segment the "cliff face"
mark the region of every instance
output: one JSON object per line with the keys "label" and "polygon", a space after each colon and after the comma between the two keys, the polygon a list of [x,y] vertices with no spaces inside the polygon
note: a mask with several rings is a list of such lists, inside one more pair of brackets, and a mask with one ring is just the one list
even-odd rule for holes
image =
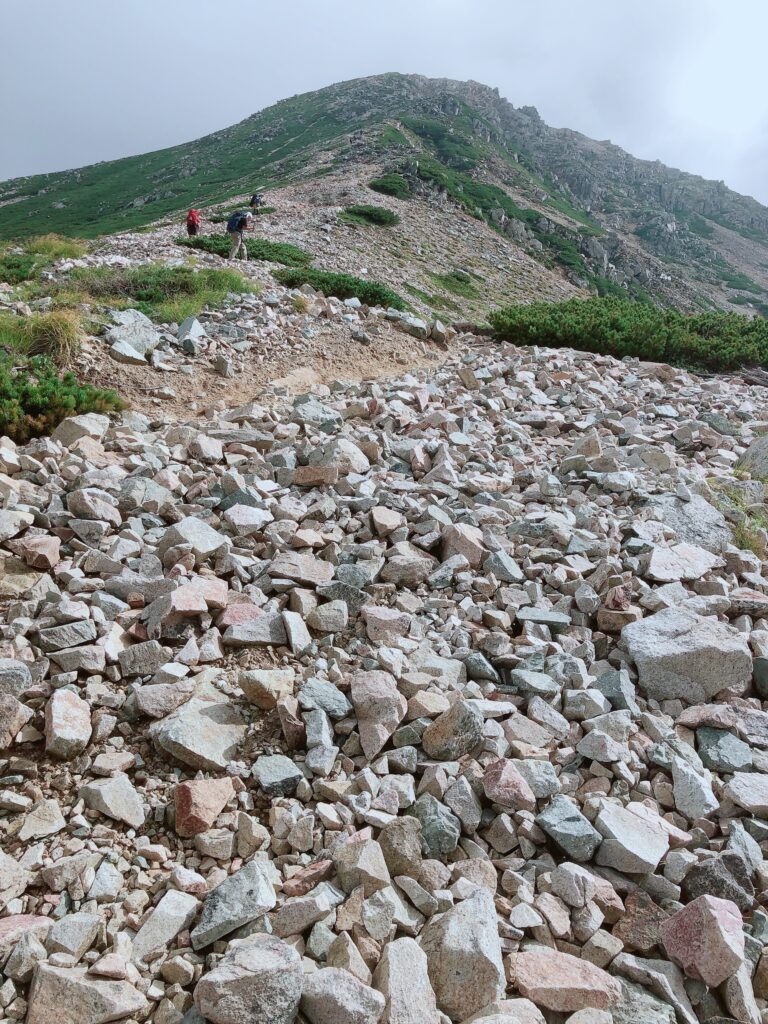
{"label": "cliff face", "polygon": [[0,238],[52,231],[90,236],[145,224],[192,204],[199,206],[222,201],[256,187],[270,188],[344,169],[353,175],[361,163],[401,174],[421,200],[461,205],[577,284],[604,292],[617,289],[690,308],[733,307],[768,311],[768,208],[715,182],[630,155],[610,142],[593,140],[574,131],[549,127],[532,107],[516,108],[488,85],[391,73],[343,83],[281,101],[238,124],[191,143],[152,153],[60,173],[0,183]]}

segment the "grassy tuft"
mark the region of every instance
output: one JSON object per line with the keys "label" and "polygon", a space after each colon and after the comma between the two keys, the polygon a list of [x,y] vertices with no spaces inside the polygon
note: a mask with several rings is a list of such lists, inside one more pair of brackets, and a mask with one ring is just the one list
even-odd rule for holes
{"label": "grassy tuft", "polygon": [[[304,266],[312,263],[314,256],[298,247],[288,243],[274,242],[264,239],[246,239],[246,247],[249,259],[273,262],[289,266]],[[205,236],[183,237],[176,239],[178,244],[219,256],[223,258],[228,258],[231,246],[230,238],[224,234]]]}
{"label": "grassy tuft", "polygon": [[313,268],[286,268],[272,272],[276,279],[289,288],[297,288],[304,284],[308,284],[325,295],[346,299],[355,297],[368,306],[381,306],[404,310],[406,305],[403,299],[385,285],[375,281],[367,281],[348,274],[328,272]]}
{"label": "grassy tuft", "polygon": [[31,356],[46,356],[56,365],[63,368],[71,366],[80,350],[82,338],[81,320],[74,312],[66,310],[59,310],[44,313],[28,318],[25,327],[26,353]]}
{"label": "grassy tuft", "polygon": [[309,298],[304,295],[297,295],[293,297],[292,302],[293,307],[296,312],[301,314],[305,314],[309,311],[310,303]]}

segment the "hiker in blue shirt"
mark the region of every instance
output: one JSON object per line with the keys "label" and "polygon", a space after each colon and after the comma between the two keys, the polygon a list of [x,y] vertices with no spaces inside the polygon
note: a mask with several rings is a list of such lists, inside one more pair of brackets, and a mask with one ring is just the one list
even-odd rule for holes
{"label": "hiker in blue shirt", "polygon": [[243,235],[243,231],[251,229],[253,222],[253,215],[245,211],[237,210],[231,216],[227,224],[227,232],[230,236],[231,244],[229,259],[240,258],[247,261],[248,258],[246,244]]}

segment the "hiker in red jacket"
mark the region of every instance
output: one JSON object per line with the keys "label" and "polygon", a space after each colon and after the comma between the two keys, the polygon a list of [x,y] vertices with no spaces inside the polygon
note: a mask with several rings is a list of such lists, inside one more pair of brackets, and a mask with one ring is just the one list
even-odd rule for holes
{"label": "hiker in red jacket", "polygon": [[189,210],[186,219],[187,232],[189,236],[195,236],[198,234],[200,223],[200,216],[198,210],[193,208]]}

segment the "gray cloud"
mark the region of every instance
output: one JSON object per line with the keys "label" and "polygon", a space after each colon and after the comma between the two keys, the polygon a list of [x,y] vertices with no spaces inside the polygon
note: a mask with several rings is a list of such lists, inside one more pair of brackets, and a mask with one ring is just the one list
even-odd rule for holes
{"label": "gray cloud", "polygon": [[514,105],[535,104],[547,121],[617,143],[635,154],[725,181],[732,187],[768,202],[768,92],[765,88],[763,44],[768,28],[768,6],[761,0],[645,0],[641,5],[628,0],[369,0],[132,0],[120,4],[93,0],[1,0],[0,37],[5,41],[0,81],[3,103],[0,178],[67,168],[180,143],[235,122],[278,99],[345,79],[392,70],[455,78],[471,78],[496,86]]}

